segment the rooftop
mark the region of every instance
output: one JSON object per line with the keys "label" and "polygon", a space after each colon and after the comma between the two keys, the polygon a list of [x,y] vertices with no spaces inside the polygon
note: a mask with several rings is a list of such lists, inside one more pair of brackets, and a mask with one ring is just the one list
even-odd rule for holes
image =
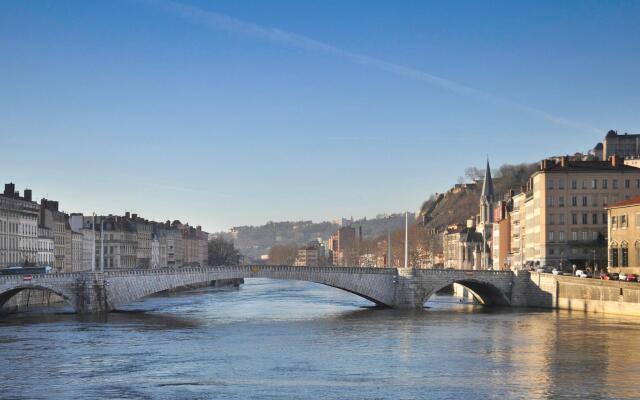
{"label": "rooftop", "polygon": [[631,206],[636,205],[640,205],[640,194],[639,196],[635,196],[629,199],[621,201],[617,203],[613,204],[606,208],[615,208]]}

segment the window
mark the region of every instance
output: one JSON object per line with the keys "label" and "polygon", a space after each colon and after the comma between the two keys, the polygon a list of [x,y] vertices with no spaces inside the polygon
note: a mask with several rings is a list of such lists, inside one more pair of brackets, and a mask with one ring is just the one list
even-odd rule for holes
{"label": "window", "polygon": [[604,195],[606,196],[603,196],[603,207],[609,206],[608,205],[608,196]]}
{"label": "window", "polygon": [[[635,217],[635,224],[636,228],[640,228],[640,214],[636,214]],[[640,263],[640,260],[638,260],[639,261]]]}
{"label": "window", "polygon": [[559,198],[558,205],[560,207],[564,207],[564,196],[560,196]]}
{"label": "window", "polygon": [[[611,266],[614,267],[618,267],[618,249],[614,247],[612,247],[610,250],[610,254]],[[611,245],[614,246],[613,244]]]}
{"label": "window", "polygon": [[621,247],[622,247],[621,251],[622,255],[622,267],[627,267],[629,266],[628,257],[628,247],[626,243],[627,242],[622,242]]}
{"label": "window", "polygon": [[554,218],[554,214],[549,214],[548,221],[549,224],[552,225],[555,223]]}
{"label": "window", "polygon": [[553,196],[549,196],[548,201],[548,206],[550,207],[554,207],[554,198]]}
{"label": "window", "polygon": [[593,207],[597,207],[598,205],[598,197],[595,193],[593,196],[592,194],[592,205]]}
{"label": "window", "polygon": [[617,189],[618,187],[618,181],[617,179],[613,179],[612,184],[613,189]]}
{"label": "window", "polygon": [[588,206],[588,200],[587,196],[583,196],[582,199],[582,206],[584,207]]}
{"label": "window", "polygon": [[572,180],[571,183],[571,189],[577,189],[577,182],[576,180]]}
{"label": "window", "polygon": [[636,188],[640,188],[640,179],[637,179],[636,182]]}
{"label": "window", "polygon": [[578,215],[574,213],[573,215],[572,213],[572,224],[574,225],[578,223]]}
{"label": "window", "polygon": [[549,233],[549,241],[552,242],[554,241],[554,233],[555,232],[551,231]]}
{"label": "window", "polygon": [[630,181],[631,180],[627,179],[624,182],[625,189],[626,187],[627,189],[630,188]]}
{"label": "window", "polygon": [[586,213],[582,213],[582,224],[584,225],[588,224],[588,214]]}
{"label": "window", "polygon": [[613,229],[617,229],[617,225],[618,221],[617,216],[612,216],[611,219],[611,228]]}
{"label": "window", "polygon": [[571,234],[572,234],[571,237],[572,239],[570,240],[577,241],[578,239],[578,232],[576,231],[572,231]]}
{"label": "window", "polygon": [[597,231],[593,231],[592,234],[592,240],[597,242],[598,238],[599,233]]}
{"label": "window", "polygon": [[620,215],[619,219],[620,227],[623,228],[627,228],[628,226],[627,215]]}
{"label": "window", "polygon": [[588,233],[587,231],[583,231],[582,234],[582,239],[583,241],[587,241],[588,239]]}
{"label": "window", "polygon": [[572,196],[571,202],[573,207],[577,206],[577,196]]}
{"label": "window", "polygon": [[553,179],[549,179],[548,185],[548,189],[553,190],[554,186],[554,182]]}
{"label": "window", "polygon": [[[565,183],[564,179],[560,179],[558,182],[558,189],[562,189],[561,190],[565,188]],[[637,181],[639,182],[639,186],[638,186],[640,189],[640,179]]]}
{"label": "window", "polygon": [[591,188],[593,189],[597,189],[597,180],[595,179],[594,178],[591,182]]}
{"label": "window", "polygon": [[565,239],[564,231],[559,231],[558,234],[558,238],[560,242],[563,242]]}
{"label": "window", "polygon": [[558,223],[561,225],[564,225],[565,223],[565,215],[563,214],[559,214],[558,221],[559,219]]}
{"label": "window", "polygon": [[602,182],[602,187],[603,189],[607,189],[608,187],[608,183],[607,179],[603,179]]}
{"label": "window", "polygon": [[598,223],[598,214],[596,213],[592,213],[592,223],[593,225],[597,225]]}
{"label": "window", "polygon": [[549,253],[550,255],[554,255],[555,253],[554,248],[552,247],[550,248],[549,249]]}

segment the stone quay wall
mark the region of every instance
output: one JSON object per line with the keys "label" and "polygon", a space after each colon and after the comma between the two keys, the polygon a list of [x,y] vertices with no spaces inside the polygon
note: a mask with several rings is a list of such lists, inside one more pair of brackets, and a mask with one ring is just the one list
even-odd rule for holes
{"label": "stone quay wall", "polygon": [[512,300],[512,306],[546,308],[588,312],[625,315],[640,316],[640,283],[633,282],[609,281],[569,276],[561,276],[544,273],[518,271],[514,278],[514,289]]}

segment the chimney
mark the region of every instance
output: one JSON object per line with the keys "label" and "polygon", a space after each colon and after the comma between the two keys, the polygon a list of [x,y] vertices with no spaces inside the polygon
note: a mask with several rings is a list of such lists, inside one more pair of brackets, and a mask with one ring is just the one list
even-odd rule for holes
{"label": "chimney", "polygon": [[32,200],[32,190],[28,189],[25,189],[24,192],[24,199],[27,201],[31,202]]}
{"label": "chimney", "polygon": [[548,161],[547,159],[543,159],[542,161],[541,159],[540,168],[542,170],[546,170],[548,167]]}
{"label": "chimney", "polygon": [[560,156],[560,165],[562,168],[566,167],[567,161],[566,156],[562,156],[561,158]]}
{"label": "chimney", "polygon": [[615,154],[610,157],[610,159],[611,165],[614,167],[618,167],[622,164],[621,160],[622,161],[621,157]]}
{"label": "chimney", "polygon": [[4,195],[12,197],[14,193],[15,189],[15,185],[12,183],[7,183],[6,185],[5,183]]}
{"label": "chimney", "polygon": [[130,219],[130,212],[126,211],[128,212],[125,212],[125,217],[126,219]]}
{"label": "chimney", "polygon": [[135,220],[137,219],[138,215],[135,213],[131,215],[132,219]]}

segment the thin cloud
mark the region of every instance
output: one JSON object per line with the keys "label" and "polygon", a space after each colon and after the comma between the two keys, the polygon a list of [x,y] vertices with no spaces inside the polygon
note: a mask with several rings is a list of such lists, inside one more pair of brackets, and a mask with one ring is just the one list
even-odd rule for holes
{"label": "thin cloud", "polygon": [[351,63],[367,66],[402,77],[419,81],[462,95],[520,111],[536,116],[557,125],[599,134],[604,130],[585,123],[568,119],[540,109],[505,98],[447,79],[413,68],[404,66],[342,49],[297,33],[266,27],[252,23],[239,20],[220,13],[213,12],[189,5],[169,0],[140,0],[145,2],[154,4],[165,10],[197,24],[234,34],[251,37],[281,45],[319,52],[335,57],[343,59]]}

